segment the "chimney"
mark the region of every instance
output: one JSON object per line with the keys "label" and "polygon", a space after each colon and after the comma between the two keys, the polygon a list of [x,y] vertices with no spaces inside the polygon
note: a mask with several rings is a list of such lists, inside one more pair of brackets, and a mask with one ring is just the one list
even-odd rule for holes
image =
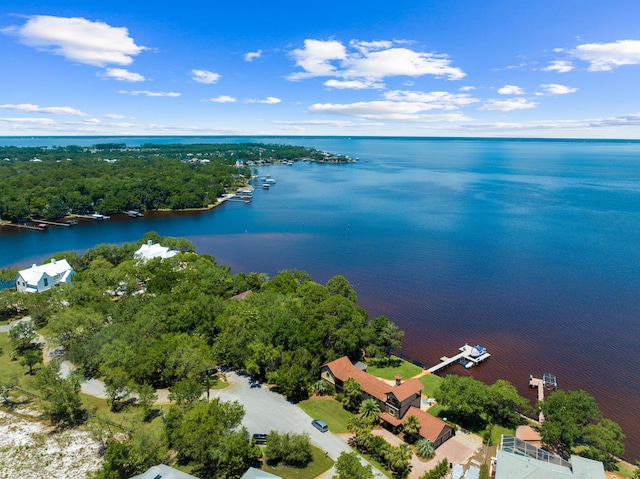
{"label": "chimney", "polygon": [[51,259],[51,264],[56,264],[56,259],[54,258]]}
{"label": "chimney", "polygon": [[152,244],[152,240],[148,240],[147,244],[149,247],[152,246],[153,242]]}
{"label": "chimney", "polygon": [[395,378],[395,386],[399,386],[401,384],[402,376],[400,375],[396,375]]}

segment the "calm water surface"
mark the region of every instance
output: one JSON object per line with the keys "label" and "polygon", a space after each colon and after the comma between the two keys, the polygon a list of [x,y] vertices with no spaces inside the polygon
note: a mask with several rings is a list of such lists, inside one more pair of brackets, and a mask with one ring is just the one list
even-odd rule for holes
{"label": "calm water surface", "polygon": [[45,233],[0,228],[0,266],[28,265],[61,250],[82,250],[99,243],[119,243],[137,240],[147,231],[190,239],[199,252],[211,254],[237,272],[260,271],[273,275],[282,269],[303,269],[320,282],[342,273],[358,291],[359,301],[372,315],[385,314],[407,331],[402,353],[429,366],[467,342],[484,344],[493,355],[490,361],[469,371],[455,365],[450,371],[492,382],[500,378],[508,379],[533,401],[534,393],[527,390],[529,374],[555,373],[562,389],[585,389],[595,396],[605,415],[621,424],[627,437],[627,459],[640,459],[640,362],[636,356],[640,348],[640,142],[608,142],[439,139],[251,138],[46,138],[30,139],[0,138],[0,144],[21,146],[77,144],[89,145],[103,141],[142,143],[257,141],[300,144],[360,158],[357,164],[337,165],[299,164],[261,168],[261,174],[271,174],[278,182],[268,192],[258,188],[252,204],[228,203],[208,213],[151,213],[140,219],[114,217],[108,222],[85,222],[74,228],[52,228]]}

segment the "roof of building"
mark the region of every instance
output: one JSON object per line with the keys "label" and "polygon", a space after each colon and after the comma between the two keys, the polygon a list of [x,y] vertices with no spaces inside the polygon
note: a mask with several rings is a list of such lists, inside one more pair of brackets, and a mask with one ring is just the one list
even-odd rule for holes
{"label": "roof of building", "polygon": [[515,432],[515,437],[523,440],[529,442],[540,442],[541,438],[540,433],[535,429],[530,426],[519,426]]}
{"label": "roof of building", "polygon": [[572,479],[576,478],[583,479],[605,479],[605,474],[603,464],[599,462],[577,456],[571,456],[572,468],[561,465],[535,459],[530,457],[512,453],[500,449],[497,454],[497,462],[495,479]]}
{"label": "roof of building", "polygon": [[252,467],[250,467],[244,474],[240,479],[271,479],[275,478],[280,479],[280,476],[275,475],[259,469]]}
{"label": "roof of building", "polygon": [[129,479],[199,479],[196,477],[178,470],[163,464],[160,464],[155,466],[150,467],[147,471],[139,475],[137,475]]}
{"label": "roof of building", "polygon": [[573,455],[570,462],[512,436],[502,436],[501,447],[498,451],[495,479],[605,479],[604,467],[602,462],[596,461]]}
{"label": "roof of building", "polygon": [[344,382],[347,378],[353,378],[358,382],[366,393],[383,402],[387,401],[387,392],[391,389],[390,385],[355,367],[347,356],[344,356],[324,365],[328,367],[336,378]]}
{"label": "roof of building", "polygon": [[147,243],[142,245],[134,254],[134,258],[146,259],[159,258],[169,258],[174,256],[178,254],[178,251],[172,250],[168,247],[162,246],[158,243],[153,244],[150,239]]}
{"label": "roof of building", "polygon": [[419,380],[415,378],[413,378],[397,386],[393,387],[391,391],[388,391],[391,393],[401,402],[421,392],[423,388],[423,386]]}
{"label": "roof of building", "polygon": [[36,285],[45,273],[53,278],[58,275],[62,274],[60,281],[65,281],[73,270],[66,259],[59,260],[53,259],[49,262],[41,265],[32,264],[31,268],[19,271],[19,274],[28,285]]}
{"label": "roof of building", "polygon": [[399,418],[393,416],[387,412],[382,412],[379,418],[395,427],[397,427],[401,425],[403,421]]}
{"label": "roof of building", "polygon": [[405,419],[410,416],[413,415],[417,417],[420,423],[420,429],[419,433],[421,437],[426,438],[435,443],[438,438],[444,429],[451,427],[446,422],[412,405],[408,410],[404,417]]}

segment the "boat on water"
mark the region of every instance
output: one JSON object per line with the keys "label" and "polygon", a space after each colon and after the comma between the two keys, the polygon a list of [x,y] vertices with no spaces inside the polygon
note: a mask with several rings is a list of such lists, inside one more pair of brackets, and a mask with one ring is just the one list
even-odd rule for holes
{"label": "boat on water", "polygon": [[268,178],[264,181],[267,183],[271,185],[276,183],[276,180],[272,178]]}
{"label": "boat on water", "polygon": [[100,221],[108,220],[111,217],[104,215],[95,213],[91,215],[91,217],[92,219]]}
{"label": "boat on water", "polygon": [[269,183],[265,183],[262,185],[263,189],[269,189],[270,187]]}

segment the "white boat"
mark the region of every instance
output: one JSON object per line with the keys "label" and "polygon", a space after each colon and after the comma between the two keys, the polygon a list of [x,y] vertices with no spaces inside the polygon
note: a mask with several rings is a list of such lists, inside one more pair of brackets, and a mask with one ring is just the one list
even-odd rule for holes
{"label": "white boat", "polygon": [[261,186],[265,189],[269,189],[270,185],[267,183],[265,183]]}

